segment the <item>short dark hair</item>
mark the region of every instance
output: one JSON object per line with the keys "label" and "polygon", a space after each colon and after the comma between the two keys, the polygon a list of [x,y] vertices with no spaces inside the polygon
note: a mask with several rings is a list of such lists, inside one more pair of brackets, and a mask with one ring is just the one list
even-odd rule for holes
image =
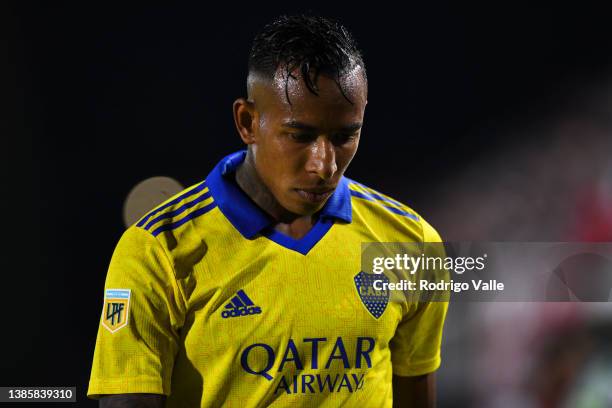
{"label": "short dark hair", "polygon": [[285,90],[288,101],[287,84],[289,77],[296,78],[291,74],[295,69],[299,69],[307,87],[313,94],[318,95],[316,81],[319,74],[324,74],[330,77],[335,81],[345,98],[352,103],[347,97],[340,83],[341,77],[358,65],[362,68],[364,80],[367,84],[366,73],[362,55],[353,37],[347,29],[337,21],[319,16],[296,15],[294,16],[282,16],[265,26],[255,37],[250,53],[248,66],[249,72],[261,75],[265,78],[272,79],[281,65],[285,70]]}

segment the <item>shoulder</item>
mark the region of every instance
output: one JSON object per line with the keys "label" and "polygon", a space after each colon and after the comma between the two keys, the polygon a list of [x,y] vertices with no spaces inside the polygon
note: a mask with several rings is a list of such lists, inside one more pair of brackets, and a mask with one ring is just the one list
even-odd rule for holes
{"label": "shoulder", "polygon": [[168,262],[169,268],[173,269],[176,277],[182,276],[179,272],[178,265],[189,264],[195,259],[202,259],[206,246],[202,244],[205,236],[209,235],[210,217],[216,205],[205,180],[191,186],[161,203],[142,216],[139,220],[124,231],[115,249],[114,256],[117,260],[133,259],[143,263]]}
{"label": "shoulder", "polygon": [[[371,227],[394,234],[407,234],[410,238],[418,240],[422,242],[440,242],[441,239],[438,233],[424,218],[409,206],[381,192],[352,179],[345,177],[348,184],[354,216],[359,220],[366,223]],[[391,241],[399,240],[398,238],[391,239]]]}
{"label": "shoulder", "polygon": [[176,234],[180,233],[181,227],[206,215],[216,206],[205,179],[187,188],[158,205],[141,217],[130,229],[138,229],[146,232],[154,237],[159,237],[162,233],[169,232]]}

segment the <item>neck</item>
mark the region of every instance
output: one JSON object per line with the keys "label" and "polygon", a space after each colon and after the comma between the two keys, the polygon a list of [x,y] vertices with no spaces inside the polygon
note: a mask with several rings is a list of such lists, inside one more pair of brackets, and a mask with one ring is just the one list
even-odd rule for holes
{"label": "neck", "polygon": [[256,204],[276,221],[274,228],[279,231],[295,238],[300,238],[308,232],[316,220],[315,216],[309,215],[305,216],[293,213],[282,207],[271,192],[265,185],[257,173],[254,163],[254,159],[251,150],[248,150],[245,160],[238,168],[236,172],[236,181],[238,185]]}

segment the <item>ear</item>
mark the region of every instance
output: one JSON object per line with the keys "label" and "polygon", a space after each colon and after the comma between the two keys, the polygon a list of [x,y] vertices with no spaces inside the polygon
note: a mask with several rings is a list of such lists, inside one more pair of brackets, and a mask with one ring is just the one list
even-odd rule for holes
{"label": "ear", "polygon": [[253,102],[243,98],[236,99],[233,104],[233,111],[234,121],[239,134],[244,143],[248,145],[253,144],[255,140],[254,126],[257,126],[257,120]]}

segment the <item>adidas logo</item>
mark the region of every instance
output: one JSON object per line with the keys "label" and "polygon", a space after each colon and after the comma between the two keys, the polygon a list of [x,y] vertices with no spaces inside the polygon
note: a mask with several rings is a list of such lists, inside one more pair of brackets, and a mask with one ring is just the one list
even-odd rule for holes
{"label": "adidas logo", "polygon": [[237,291],[235,296],[231,300],[228,304],[225,305],[225,310],[220,314],[224,318],[238,317],[242,316],[258,314],[262,313],[260,306],[255,306],[253,302],[242,289]]}

